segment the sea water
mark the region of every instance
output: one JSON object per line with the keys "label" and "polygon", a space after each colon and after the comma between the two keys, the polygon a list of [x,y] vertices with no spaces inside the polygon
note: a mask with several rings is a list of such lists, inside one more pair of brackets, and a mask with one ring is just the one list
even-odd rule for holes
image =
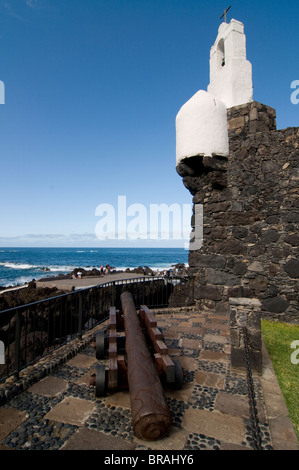
{"label": "sea water", "polygon": [[146,266],[154,270],[163,271],[178,263],[188,264],[188,251],[183,248],[0,248],[0,285],[5,287],[10,286],[22,285],[33,280],[68,274],[76,268],[82,268],[88,270],[95,268],[99,270],[101,265],[109,264],[113,269],[120,270],[142,266]]}

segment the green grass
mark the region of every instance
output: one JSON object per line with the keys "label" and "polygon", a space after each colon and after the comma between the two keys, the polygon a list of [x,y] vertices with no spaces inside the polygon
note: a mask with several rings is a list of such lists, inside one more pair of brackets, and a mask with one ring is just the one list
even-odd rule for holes
{"label": "green grass", "polygon": [[[299,442],[299,325],[293,325],[274,321],[262,320],[262,336],[272,361],[275,372],[277,378],[289,412],[289,416],[293,423]],[[295,348],[290,347],[294,340],[298,342]]]}

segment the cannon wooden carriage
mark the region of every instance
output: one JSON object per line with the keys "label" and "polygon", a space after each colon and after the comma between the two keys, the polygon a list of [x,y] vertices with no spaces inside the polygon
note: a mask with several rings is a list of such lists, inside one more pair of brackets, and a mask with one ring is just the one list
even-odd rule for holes
{"label": "cannon wooden carriage", "polygon": [[[123,390],[129,388],[127,373],[126,342],[126,332],[124,324],[124,318],[121,312],[114,307],[110,307],[109,325],[107,331],[99,331],[96,335],[96,358],[102,360],[108,357],[109,361],[109,369],[103,364],[97,365],[96,384],[96,397],[104,396],[109,391]],[[184,381],[183,370],[178,360],[172,360],[168,354],[168,348],[164,342],[162,333],[157,326],[157,321],[153,313],[145,305],[141,305],[138,316],[142,332],[145,338],[147,346],[152,357],[162,384],[177,389],[181,388]]]}
{"label": "cannon wooden carriage", "polygon": [[109,326],[106,332],[102,331],[96,334],[96,356],[99,360],[109,357],[109,368],[102,364],[98,365],[95,379],[96,397],[104,396],[108,391],[113,391],[129,389],[131,401],[131,408],[134,432],[138,438],[150,440],[160,438],[169,432],[172,425],[172,419],[166,401],[163,385],[178,389],[182,387],[184,380],[183,370],[178,360],[172,360],[168,354],[168,348],[164,342],[162,333],[158,327],[156,319],[152,312],[144,304],[140,308],[139,313],[137,313],[132,296],[129,292],[125,292],[121,295],[122,313],[114,307],[110,308]]}

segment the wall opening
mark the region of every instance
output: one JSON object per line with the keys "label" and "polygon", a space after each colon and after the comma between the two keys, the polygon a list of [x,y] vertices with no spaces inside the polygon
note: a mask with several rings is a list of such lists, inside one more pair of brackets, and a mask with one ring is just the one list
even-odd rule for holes
{"label": "wall opening", "polygon": [[217,47],[219,59],[220,67],[224,67],[225,65],[225,49],[224,40],[223,38],[219,40]]}

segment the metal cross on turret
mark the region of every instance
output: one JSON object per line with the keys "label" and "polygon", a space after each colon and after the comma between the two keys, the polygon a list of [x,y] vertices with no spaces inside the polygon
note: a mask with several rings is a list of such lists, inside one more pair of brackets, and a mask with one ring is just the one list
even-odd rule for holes
{"label": "metal cross on turret", "polygon": [[228,8],[224,10],[224,14],[220,17],[221,20],[224,16],[225,20],[225,23],[227,23],[227,17],[226,16],[228,11],[230,10],[231,6],[228,7]]}

